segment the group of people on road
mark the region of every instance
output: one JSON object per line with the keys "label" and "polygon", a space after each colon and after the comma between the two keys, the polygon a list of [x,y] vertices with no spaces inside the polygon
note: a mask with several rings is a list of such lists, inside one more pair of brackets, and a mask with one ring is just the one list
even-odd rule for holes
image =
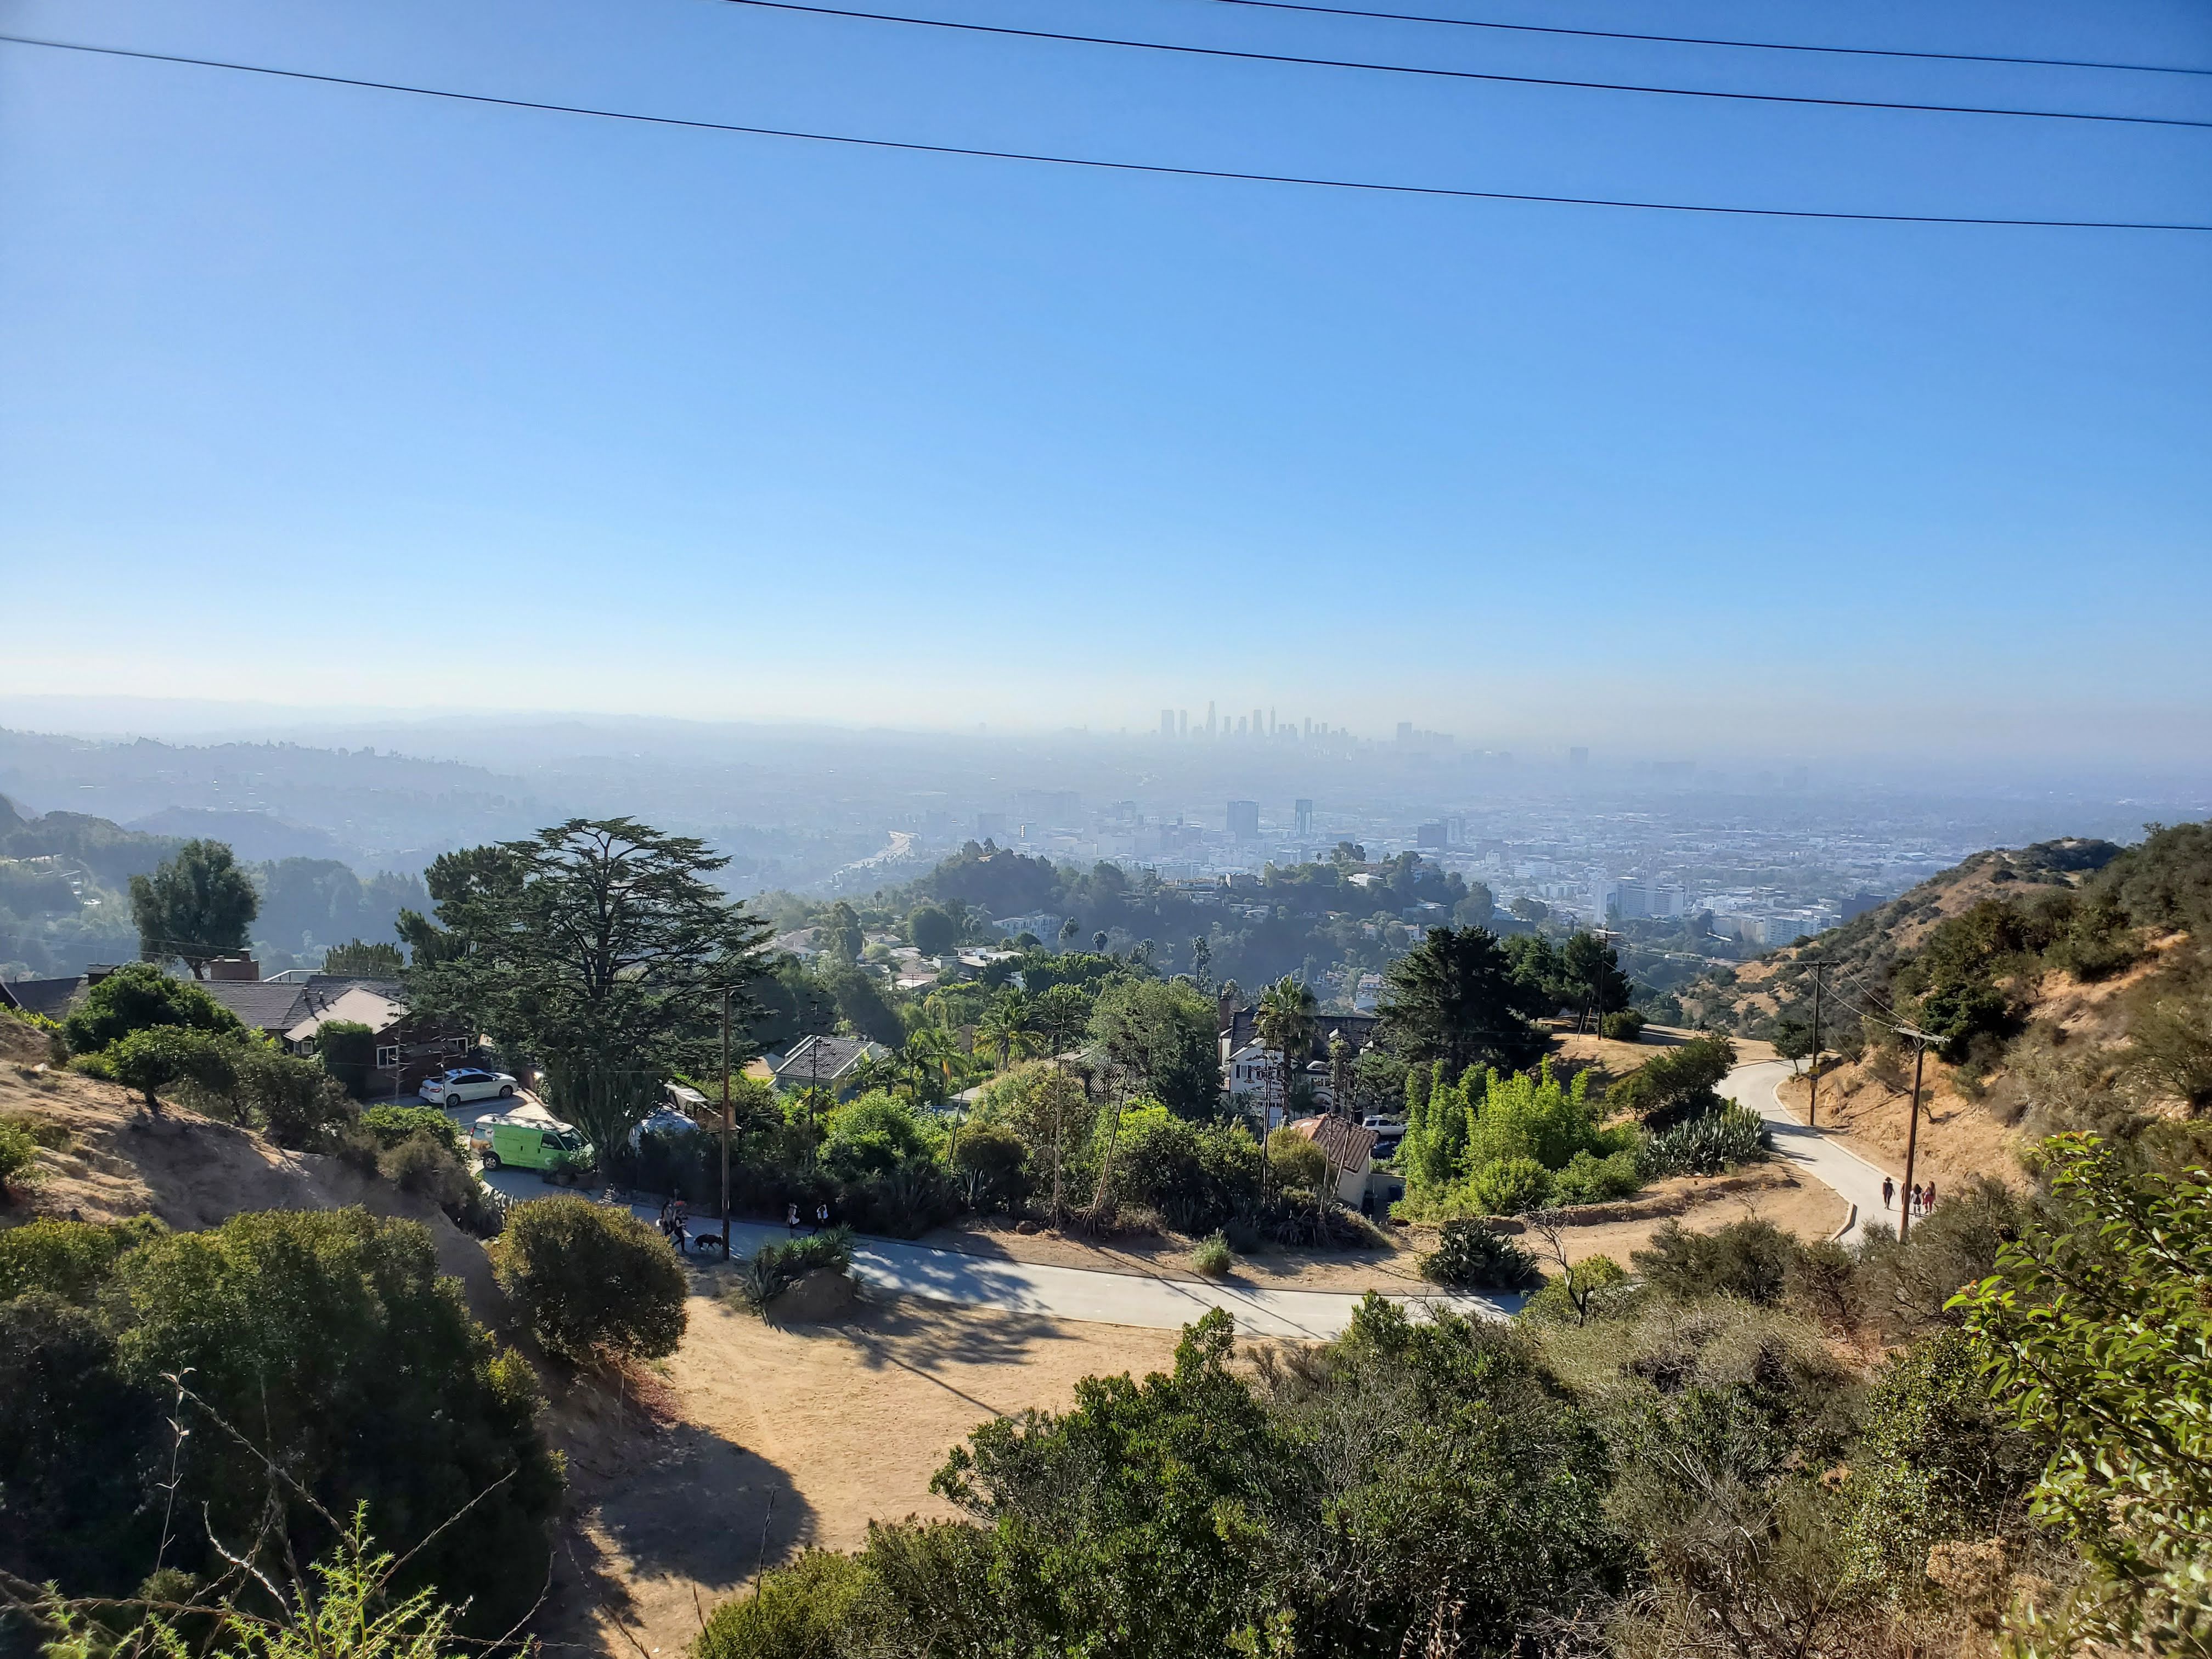
{"label": "group of people on road", "polygon": [[[1936,1183],[1931,1180],[1923,1184],[1917,1182],[1912,1185],[1907,1196],[1908,1214],[1914,1217],[1923,1216],[1932,1211],[1936,1199]],[[1893,1207],[1897,1193],[1896,1183],[1886,1176],[1881,1185],[1885,1211]]]}
{"label": "group of people on road", "polygon": [[681,1253],[688,1253],[690,1241],[688,1231],[689,1212],[687,1201],[679,1194],[665,1200],[659,1211],[658,1224],[662,1235]]}
{"label": "group of people on road", "polygon": [[[788,1234],[795,1238],[799,1234],[803,1223],[799,1206],[794,1201],[787,1204],[787,1224]],[[815,1208],[812,1231],[818,1233],[827,1229],[830,1224],[830,1206],[825,1201],[817,1203]]]}

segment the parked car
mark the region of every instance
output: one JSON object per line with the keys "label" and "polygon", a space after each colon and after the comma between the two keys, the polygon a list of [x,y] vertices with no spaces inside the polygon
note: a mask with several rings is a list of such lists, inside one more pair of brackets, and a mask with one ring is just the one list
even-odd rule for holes
{"label": "parked car", "polygon": [[483,1118],[470,1129],[470,1144],[487,1171],[507,1167],[527,1170],[589,1169],[594,1160],[594,1149],[574,1127],[553,1121],[502,1115]]}
{"label": "parked car", "polygon": [[511,1075],[474,1068],[459,1068],[425,1079],[419,1088],[418,1097],[434,1105],[450,1106],[477,1100],[514,1097],[518,1086],[516,1079]]}

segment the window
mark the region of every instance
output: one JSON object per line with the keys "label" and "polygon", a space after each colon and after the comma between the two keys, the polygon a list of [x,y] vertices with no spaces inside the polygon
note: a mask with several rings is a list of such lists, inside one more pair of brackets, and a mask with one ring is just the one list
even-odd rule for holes
{"label": "window", "polygon": [[471,1046],[467,1038],[464,1036],[448,1036],[441,1040],[442,1051],[448,1054],[459,1054],[465,1053]]}
{"label": "window", "polygon": [[396,1069],[400,1062],[400,1050],[398,1044],[379,1045],[375,1051],[374,1066],[376,1069]]}

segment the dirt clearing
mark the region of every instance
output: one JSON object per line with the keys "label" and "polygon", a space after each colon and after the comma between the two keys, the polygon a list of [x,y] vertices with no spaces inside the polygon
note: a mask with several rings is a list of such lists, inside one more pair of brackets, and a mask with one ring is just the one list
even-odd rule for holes
{"label": "dirt clearing", "polygon": [[[850,1550],[865,1542],[868,1520],[953,1515],[927,1485],[946,1455],[979,1422],[1030,1407],[1066,1409],[1082,1376],[1169,1368],[1178,1332],[1076,1323],[903,1299],[861,1304],[842,1323],[773,1328],[705,1294],[693,1295],[686,1341],[665,1367],[666,1396],[653,1403],[659,1425],[579,1399],[556,1412],[569,1459],[575,1522],[558,1566],[556,1594],[538,1628],[551,1641],[596,1642],[609,1653],[674,1656],[697,1632],[701,1610],[746,1587],[761,1565],[775,1565],[809,1545]],[[718,1288],[721,1275],[710,1268],[696,1283]]]}

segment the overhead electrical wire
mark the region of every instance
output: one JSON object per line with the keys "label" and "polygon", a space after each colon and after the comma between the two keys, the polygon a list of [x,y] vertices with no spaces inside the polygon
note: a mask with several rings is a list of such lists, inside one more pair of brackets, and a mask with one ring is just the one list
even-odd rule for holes
{"label": "overhead electrical wire", "polygon": [[1370,9],[1303,3],[1299,0],[1206,0],[1207,3],[1235,5],[1250,9],[1370,20],[1448,26],[1483,31],[1742,50],[1909,60],[2212,76],[2212,69],[2088,59],[1850,46],[1648,33]]}
{"label": "overhead electrical wire", "polygon": [[1771,219],[2027,228],[2212,233],[2212,222],[2102,220],[1871,212],[1750,206],[1502,191],[1152,163],[839,134],[662,115],[504,96],[180,54],[0,33],[0,43],[255,75],[276,79],[400,94],[486,106],[577,116],[659,127],[784,139],[865,149],[1022,162],[1126,173],[1266,184],[1415,197],[1618,209],[1652,212]]}
{"label": "overhead electrical wire", "polygon": [[1241,61],[1316,67],[1489,83],[1626,93],[1683,98],[1840,108],[2204,129],[2212,129],[2212,119],[1996,106],[1943,104],[1706,88],[1511,74],[1358,59],[1334,58],[1081,33],[870,11],[790,0],[722,0],[723,3],[793,13],[1035,40],[1085,45]]}

